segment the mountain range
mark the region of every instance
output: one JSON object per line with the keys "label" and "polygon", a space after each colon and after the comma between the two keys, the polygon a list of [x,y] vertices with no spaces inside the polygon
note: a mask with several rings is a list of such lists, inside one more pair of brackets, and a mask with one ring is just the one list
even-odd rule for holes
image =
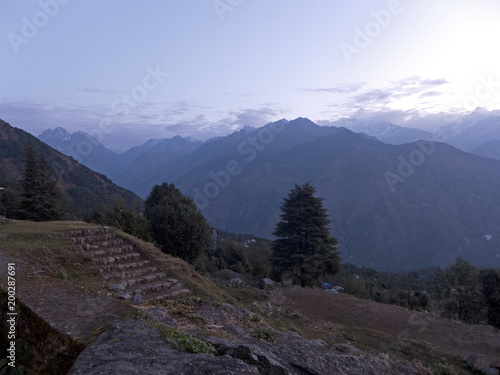
{"label": "mountain range", "polygon": [[[338,238],[344,262],[386,270],[398,271],[434,265],[446,265],[459,256],[464,256],[478,265],[500,265],[499,247],[500,243],[500,161],[492,159],[495,146],[481,142],[496,136],[498,116],[465,119],[462,123],[442,127],[440,134],[405,128],[385,122],[365,122],[343,119],[327,126],[320,126],[305,118],[288,121],[284,119],[257,129],[246,127],[229,135],[202,142],[187,138],[177,137],[151,140],[118,156],[117,168],[111,174],[113,180],[145,198],[155,183],[172,182],[184,193],[193,197],[208,220],[221,229],[254,234],[269,238],[279,217],[281,201],[296,183],[311,182],[317,189],[318,196],[322,197],[332,220],[332,234]],[[464,148],[475,147],[474,152],[490,158],[477,156],[433,139],[444,139],[457,143],[468,135],[471,142],[461,143]],[[71,140],[62,130],[60,134]]]}
{"label": "mountain range", "polygon": [[[237,232],[246,232],[269,238],[279,218],[281,201],[294,185],[310,181],[317,189],[317,195],[322,197],[332,220],[332,232],[339,240],[344,261],[385,270],[399,270],[432,265],[446,265],[459,256],[464,256],[481,265],[500,265],[499,247],[500,243],[500,162],[466,153],[443,143],[428,141],[397,145],[390,145],[339,127],[330,134],[308,141],[304,140],[285,150],[274,149],[274,142],[267,145],[266,153],[257,154],[253,160],[235,152],[197,167],[173,181],[185,193],[194,196],[206,217],[219,227]],[[290,133],[306,132],[315,135],[316,127],[305,119],[297,119],[286,124],[285,130],[276,136],[276,144]],[[228,168],[230,161],[235,161],[240,169]]]}
{"label": "mountain range", "polygon": [[[58,187],[63,191],[63,198],[67,204],[72,219],[80,219],[93,206],[114,201],[118,197],[130,204],[143,201],[136,194],[112,183],[110,179],[104,175],[96,172],[81,164],[76,160],[63,154],[21,129],[12,126],[0,119],[0,187],[20,191],[19,182],[23,175],[25,168],[25,148],[28,141],[32,144],[37,154],[43,155],[53,171]],[[82,136],[77,134],[74,138]],[[82,139],[87,139],[84,134]],[[58,130],[61,134],[65,133]]]}

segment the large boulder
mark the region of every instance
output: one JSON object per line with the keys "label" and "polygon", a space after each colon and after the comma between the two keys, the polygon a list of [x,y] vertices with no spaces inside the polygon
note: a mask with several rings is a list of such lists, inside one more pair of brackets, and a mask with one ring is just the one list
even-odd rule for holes
{"label": "large boulder", "polygon": [[81,353],[69,371],[68,375],[91,375],[114,374],[127,375],[137,374],[160,375],[177,375],[184,374],[211,375],[215,374],[222,375],[240,374],[245,375],[261,375],[256,367],[250,365],[239,359],[233,358],[227,355],[219,356],[214,356],[206,354],[191,354],[177,351],[167,342],[161,338],[157,330],[148,326],[145,322],[139,319],[131,319],[114,323]]}
{"label": "large boulder", "polygon": [[276,283],[272,280],[269,278],[264,278],[259,281],[259,288],[265,290],[271,289],[275,287]]}

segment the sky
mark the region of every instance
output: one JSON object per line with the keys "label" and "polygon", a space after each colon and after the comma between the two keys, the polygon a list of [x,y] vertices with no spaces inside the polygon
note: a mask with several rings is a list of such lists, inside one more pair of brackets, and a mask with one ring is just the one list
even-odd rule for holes
{"label": "sky", "polygon": [[202,140],[230,133],[246,125],[257,127],[282,118],[307,117],[316,122],[334,121],[343,117],[377,114],[403,126],[410,125],[428,130],[450,113],[465,113],[481,107],[491,110],[500,109],[500,2],[496,0],[382,0],[272,0],[0,0],[0,119],[36,135],[49,128],[63,127],[71,132],[86,131],[115,151],[124,151],[151,138],[168,138],[176,135],[189,136]]}

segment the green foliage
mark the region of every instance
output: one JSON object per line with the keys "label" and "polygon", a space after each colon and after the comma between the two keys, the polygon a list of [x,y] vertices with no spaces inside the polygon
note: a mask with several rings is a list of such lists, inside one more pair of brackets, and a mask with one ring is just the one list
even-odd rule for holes
{"label": "green foliage", "polygon": [[392,304],[415,310],[423,311],[429,309],[431,301],[430,296],[427,291],[431,288],[431,275],[435,270],[422,270],[418,273],[414,271],[405,275],[378,271],[364,267],[359,267],[349,264],[344,264],[342,270],[334,276],[325,278],[331,285],[339,285],[343,287],[345,293],[351,294],[359,298],[370,299],[381,303]]}
{"label": "green foliage", "polygon": [[252,329],[251,333],[252,337],[253,337],[266,341],[270,342],[274,342],[275,338],[275,334],[274,333],[271,329],[263,328],[259,328],[257,329]]}
{"label": "green foliage", "polygon": [[211,344],[200,338],[193,335],[186,334],[179,331],[173,328],[164,326],[160,327],[159,326],[161,337],[167,341],[175,348],[180,351],[184,352],[195,353],[203,353],[211,355],[217,354],[216,349]]}
{"label": "green foliage", "polygon": [[219,270],[228,269],[242,274],[249,278],[257,280],[270,276],[271,270],[270,258],[271,254],[271,241],[249,235],[228,233],[213,229],[212,244],[212,248],[201,254],[193,263],[197,271],[203,274],[211,274]]}
{"label": "green foliage", "polygon": [[129,206],[125,202],[121,197],[116,197],[114,203],[115,204],[103,204],[92,208],[89,213],[85,215],[85,221],[103,225],[112,226],[138,238],[148,241],[151,239],[148,229],[148,222],[139,212],[137,204]]}
{"label": "green foliage", "polygon": [[437,298],[441,301],[443,312],[447,317],[454,318],[471,323],[480,323],[484,321],[486,310],[486,306],[483,294],[483,286],[481,282],[479,270],[468,261],[459,257],[445,270],[437,269],[435,276],[436,283],[435,288]]}
{"label": "green foliage", "polygon": [[61,191],[57,188],[55,180],[44,156],[40,155],[37,162],[35,151],[32,144],[28,143],[26,147],[25,161],[26,163],[22,184],[21,218],[36,221],[49,221],[62,219],[65,215],[61,205],[62,199]]}
{"label": "green foliage", "polygon": [[155,185],[152,190],[145,203],[145,216],[149,223],[149,229],[152,236],[163,252],[179,257],[188,262],[192,262],[208,247],[210,239],[208,224],[203,216],[198,210],[196,205],[192,199],[185,196],[172,184],[163,183],[162,185]]}
{"label": "green foliage", "polygon": [[281,207],[281,219],[273,233],[278,238],[273,243],[272,266],[275,277],[280,278],[285,274],[291,276],[294,281],[298,282],[303,286],[311,286],[319,284],[319,276],[326,274],[334,274],[340,270],[340,257],[337,251],[337,239],[330,237],[328,226],[329,222],[327,213],[323,206],[323,198],[314,197],[315,189],[309,182],[301,186],[295,185]]}

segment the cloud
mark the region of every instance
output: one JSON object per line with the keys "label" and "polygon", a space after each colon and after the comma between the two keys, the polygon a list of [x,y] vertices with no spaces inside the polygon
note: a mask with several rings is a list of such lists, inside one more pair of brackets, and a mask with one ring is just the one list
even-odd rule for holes
{"label": "cloud", "polygon": [[375,90],[370,90],[360,94],[354,96],[353,101],[357,103],[376,103],[387,102],[387,99],[391,98],[395,94],[389,90],[383,89],[373,89]]}
{"label": "cloud", "polygon": [[330,93],[347,94],[351,93],[356,92],[362,88],[366,83],[364,82],[357,83],[353,83],[341,84],[327,88],[301,88],[296,90],[306,92],[325,93]]}
{"label": "cloud", "polygon": [[77,91],[85,92],[89,93],[106,94],[116,94],[119,92],[115,90],[106,89],[88,88],[77,88]]}
{"label": "cloud", "polygon": [[449,84],[450,82],[445,79],[436,79],[432,80],[426,79],[428,80],[423,80],[420,82],[424,85],[432,86],[439,85]]}
{"label": "cloud", "polygon": [[224,135],[235,131],[245,126],[258,127],[265,125],[270,122],[278,118],[281,112],[273,108],[264,107],[257,109],[247,109],[236,111],[231,111],[219,113],[219,116],[225,116],[215,121],[210,121],[205,115],[200,114],[178,120],[169,122],[163,129],[171,135],[191,136],[197,139],[204,140],[217,136]]}
{"label": "cloud", "polygon": [[[415,75],[392,81],[386,87],[371,88],[367,88],[363,82],[330,88],[329,92],[339,94],[333,98],[330,108],[332,115],[351,115],[355,110],[362,109],[375,112],[380,111],[388,113],[398,108],[407,107],[407,103],[410,103],[421,110],[429,109],[436,104],[429,101],[429,98],[450,94],[445,91],[446,87],[450,82],[445,79],[440,78],[432,79],[423,79],[419,76]],[[408,110],[416,110],[416,108],[408,108]]]}
{"label": "cloud", "polygon": [[434,96],[438,96],[445,95],[444,93],[437,91],[429,91],[422,93],[420,96],[421,98]]}
{"label": "cloud", "polygon": [[273,108],[262,108],[258,109],[246,109],[242,111],[230,111],[229,114],[234,116],[235,120],[233,122],[234,125],[257,127],[263,126],[270,122],[278,116],[279,116],[281,112]]}

